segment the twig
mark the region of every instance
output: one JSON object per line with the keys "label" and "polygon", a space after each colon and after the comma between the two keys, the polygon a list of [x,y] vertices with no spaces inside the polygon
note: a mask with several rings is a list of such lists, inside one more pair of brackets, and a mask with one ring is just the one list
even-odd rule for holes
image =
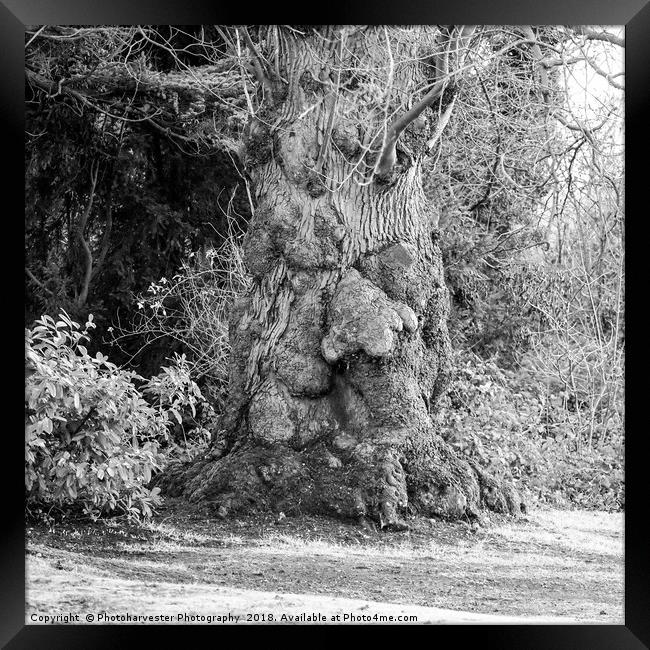
{"label": "twig", "polygon": [[47,25],[43,25],[38,31],[33,34],[33,35],[26,44],[25,46],[26,50],[32,42],[47,28]]}

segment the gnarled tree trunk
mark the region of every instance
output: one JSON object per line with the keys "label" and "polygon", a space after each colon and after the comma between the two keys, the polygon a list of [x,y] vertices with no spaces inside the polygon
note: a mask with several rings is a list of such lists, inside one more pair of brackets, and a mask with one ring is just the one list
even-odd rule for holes
{"label": "gnarled tree trunk", "polygon": [[[438,207],[427,203],[421,184],[421,164],[428,138],[435,133],[436,119],[425,115],[407,126],[391,167],[359,183],[361,165],[374,166],[381,148],[381,121],[390,105],[390,92],[380,94],[377,110],[359,114],[359,94],[365,80],[357,61],[383,57],[381,32],[374,37],[332,30],[306,37],[277,29],[269,33],[277,59],[255,61],[265,97],[247,129],[245,160],[257,205],[245,241],[246,263],[254,278],[252,291],[234,307],[230,332],[232,351],[229,406],[209,456],[189,467],[170,468],[163,483],[169,492],[214,505],[217,514],[271,509],[370,518],[384,526],[403,527],[406,513],[454,517],[476,514],[482,505],[507,513],[519,510],[518,496],[457,456],[437,434],[430,415],[449,378],[450,346],[446,323],[449,303],[435,227]],[[402,86],[432,67],[419,63],[391,69],[391,81]],[[404,45],[420,56],[417,42]]]}

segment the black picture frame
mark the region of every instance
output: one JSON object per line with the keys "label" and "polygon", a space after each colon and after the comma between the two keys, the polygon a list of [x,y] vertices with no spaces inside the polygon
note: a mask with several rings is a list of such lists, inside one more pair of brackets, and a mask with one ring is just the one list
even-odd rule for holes
{"label": "black picture frame", "polygon": [[[314,22],[344,24],[425,24],[438,23],[503,24],[621,24],[626,26],[626,207],[635,225],[626,230],[626,290],[628,294],[626,321],[627,349],[634,345],[635,322],[645,322],[640,311],[645,301],[644,273],[634,275],[633,265],[644,256],[632,253],[634,246],[646,243],[638,228],[646,214],[644,191],[648,182],[647,124],[650,89],[650,4],[645,0],[516,0],[459,0],[441,5],[425,0],[376,1],[352,0],[336,4],[328,2],[322,15],[314,16],[317,6],[310,9],[289,7],[283,10],[276,3],[254,8],[244,3],[219,4],[206,0],[114,0],[102,3],[85,0],[1,0],[0,7],[0,101],[3,157],[6,169],[3,173],[5,227],[20,228],[17,216],[24,202],[22,161],[24,120],[24,31],[26,25],[57,24],[205,24]],[[528,649],[541,648],[609,649],[646,648],[650,645],[650,575],[648,559],[650,548],[643,525],[650,498],[645,472],[647,435],[643,424],[632,426],[628,407],[637,410],[639,388],[645,386],[630,379],[644,362],[627,354],[626,413],[625,614],[625,625],[438,626],[427,642],[434,648],[446,643]],[[162,631],[166,643],[182,643],[186,648],[198,626],[25,626],[25,537],[22,457],[23,444],[17,432],[23,427],[18,414],[16,426],[8,417],[4,437],[9,449],[3,468],[2,549],[0,560],[1,605],[0,610],[0,644],[7,648],[103,648],[135,645],[135,633],[153,646]],[[10,328],[8,348],[16,348],[16,366],[21,367],[19,336],[20,319],[11,316],[10,308],[4,311]],[[225,641],[215,627],[207,629],[213,646]],[[7,415],[20,401],[20,393],[15,400],[5,393]],[[5,239],[5,251],[13,249],[13,242]],[[413,629],[400,626],[400,635]],[[373,626],[364,627],[364,637]],[[13,286],[10,276],[5,284]]]}

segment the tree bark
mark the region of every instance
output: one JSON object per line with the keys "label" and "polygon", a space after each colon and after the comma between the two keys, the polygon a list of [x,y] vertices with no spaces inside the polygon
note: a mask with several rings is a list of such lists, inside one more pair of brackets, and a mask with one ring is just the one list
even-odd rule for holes
{"label": "tree bark", "polygon": [[[275,31],[281,67],[247,132],[245,161],[255,193],[256,208],[245,241],[245,260],[254,278],[252,291],[234,306],[230,326],[232,349],[229,404],[208,456],[192,465],[170,467],[161,482],[168,492],[212,505],[218,515],[266,510],[323,514],[349,518],[367,517],[387,527],[403,528],[406,515],[457,517],[478,516],[481,506],[515,514],[521,506],[514,489],[498,484],[474,465],[462,459],[437,435],[431,415],[449,380],[451,351],[447,327],[449,300],[435,228],[437,206],[428,205],[421,186],[421,162],[435,128],[434,120],[404,129],[409,149],[391,177],[356,183],[353,171],[364,155],[361,143],[373,140],[370,126],[358,117],[350,119],[342,84],[354,85],[341,71],[356,49],[351,36],[342,47],[340,39],[302,38]],[[382,140],[368,155],[367,169],[374,169]]]}

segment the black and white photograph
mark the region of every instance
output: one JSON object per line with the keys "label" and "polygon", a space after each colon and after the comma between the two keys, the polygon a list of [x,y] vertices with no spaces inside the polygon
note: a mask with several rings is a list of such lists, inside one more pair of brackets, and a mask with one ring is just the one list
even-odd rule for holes
{"label": "black and white photograph", "polygon": [[24,27],[25,625],[587,625],[623,626],[625,622],[625,26],[621,24],[418,24],[323,25],[39,24]]}

